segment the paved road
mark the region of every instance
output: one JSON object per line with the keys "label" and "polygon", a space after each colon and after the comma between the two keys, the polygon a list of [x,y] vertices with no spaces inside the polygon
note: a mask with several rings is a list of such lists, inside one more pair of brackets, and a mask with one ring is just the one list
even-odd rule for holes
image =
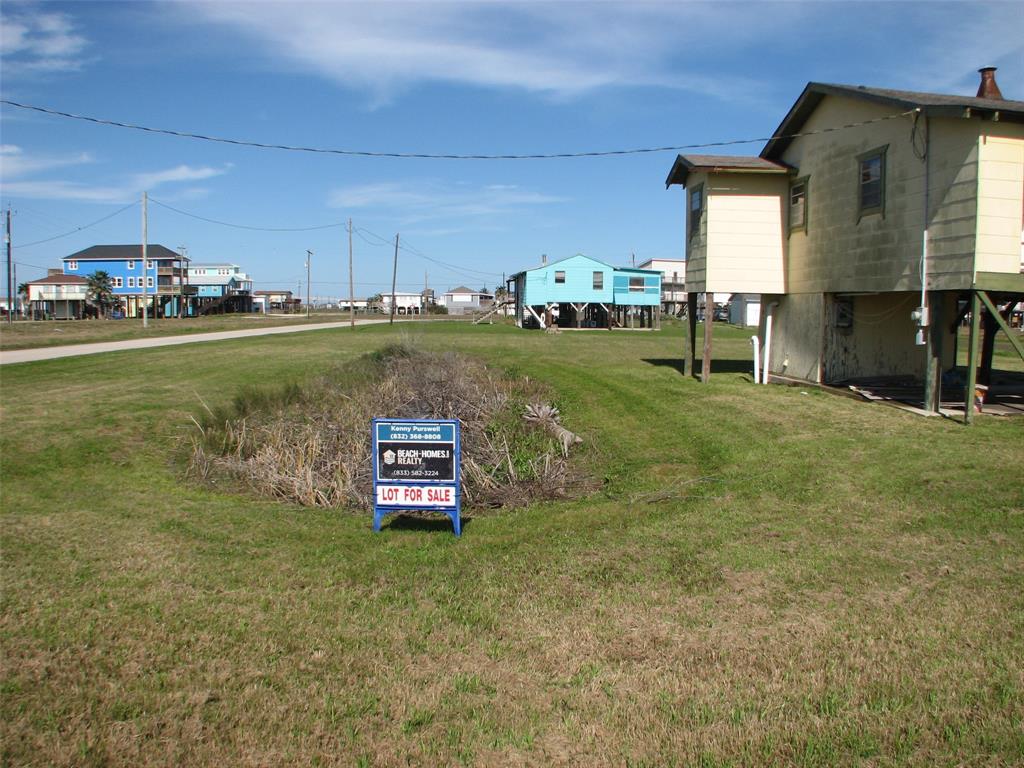
{"label": "paved road", "polygon": [[[267,335],[294,333],[306,331],[349,327],[351,323],[347,320],[336,322],[270,327],[207,333],[186,334],[175,336],[140,339],[5,351],[0,352],[0,365],[28,362],[107,352],[225,340]],[[369,325],[387,322],[387,319],[363,319],[355,321],[357,325]]]}

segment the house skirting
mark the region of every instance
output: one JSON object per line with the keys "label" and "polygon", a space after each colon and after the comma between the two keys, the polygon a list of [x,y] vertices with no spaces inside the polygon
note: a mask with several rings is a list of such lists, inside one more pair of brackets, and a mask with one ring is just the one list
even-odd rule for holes
{"label": "house skirting", "polygon": [[[869,294],[844,294],[832,293],[763,295],[759,337],[763,344],[768,323],[772,328],[769,372],[774,375],[785,376],[822,384],[830,384],[866,377],[915,376],[924,380],[928,353],[928,332],[921,334],[912,313],[920,303],[920,292],[889,292]],[[960,291],[939,291],[930,293],[930,311],[937,336],[931,340],[939,350],[942,370],[955,366],[956,332],[951,321],[956,317]]]}

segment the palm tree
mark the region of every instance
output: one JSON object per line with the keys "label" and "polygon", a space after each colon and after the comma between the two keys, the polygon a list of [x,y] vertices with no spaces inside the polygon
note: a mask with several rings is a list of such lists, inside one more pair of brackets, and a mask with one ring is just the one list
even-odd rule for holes
{"label": "palm tree", "polygon": [[87,276],[87,294],[90,300],[98,306],[102,317],[106,317],[108,307],[114,305],[113,283],[112,279],[106,271],[98,270]]}
{"label": "palm tree", "polygon": [[29,302],[29,284],[26,282],[21,282],[17,288],[17,295],[19,299],[22,317],[26,314],[25,308]]}

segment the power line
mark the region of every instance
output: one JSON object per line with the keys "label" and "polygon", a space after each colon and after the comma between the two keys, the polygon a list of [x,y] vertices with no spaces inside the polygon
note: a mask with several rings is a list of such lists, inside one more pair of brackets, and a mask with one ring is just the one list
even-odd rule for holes
{"label": "power line", "polygon": [[390,152],[381,152],[286,145],[212,136],[170,129],[158,128],[71,113],[39,106],[24,104],[0,98],[2,104],[58,117],[145,132],[260,149],[273,149],[286,151],[379,158],[464,160],[538,160],[618,156],[722,147],[765,142],[778,139],[790,139],[848,129],[898,118],[917,113],[916,109],[877,118],[802,133],[684,145],[597,151],[536,154],[457,154]]}
{"label": "power line", "polygon": [[14,249],[25,248],[41,244],[72,235],[99,224],[137,205],[137,202],[132,202],[124,207],[89,224],[83,225],[67,232],[44,239],[28,243],[13,246]]}
{"label": "power line", "polygon": [[[496,277],[499,273],[493,273],[460,266],[439,260],[429,256],[407,244],[401,244],[400,249],[427,261],[449,269],[464,276],[476,279],[471,273],[484,277]],[[367,243],[374,246],[389,246],[393,243],[376,233],[356,226],[353,230]],[[374,243],[363,237],[363,232],[377,239],[380,243]]]}
{"label": "power line", "polygon": [[260,227],[226,222],[204,217],[199,215],[184,211],[150,197],[150,202],[153,202],[162,207],[182,215],[210,223],[233,228],[254,231],[281,232],[301,232],[343,227],[346,225],[343,222],[305,227],[283,228]]}

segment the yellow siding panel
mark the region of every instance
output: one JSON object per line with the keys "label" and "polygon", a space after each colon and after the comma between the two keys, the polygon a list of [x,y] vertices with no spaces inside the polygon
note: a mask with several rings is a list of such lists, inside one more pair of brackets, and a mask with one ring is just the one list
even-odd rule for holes
{"label": "yellow siding panel", "polygon": [[1024,215],[1024,126],[1007,124],[989,124],[979,143],[978,215],[977,220],[976,259],[977,271],[1019,273],[1021,265],[1021,232]]}
{"label": "yellow siding panel", "polygon": [[752,174],[722,174],[712,176],[709,185],[707,228],[707,291],[751,293],[780,292],[784,289],[784,252],[783,207],[788,185],[787,177]]}

